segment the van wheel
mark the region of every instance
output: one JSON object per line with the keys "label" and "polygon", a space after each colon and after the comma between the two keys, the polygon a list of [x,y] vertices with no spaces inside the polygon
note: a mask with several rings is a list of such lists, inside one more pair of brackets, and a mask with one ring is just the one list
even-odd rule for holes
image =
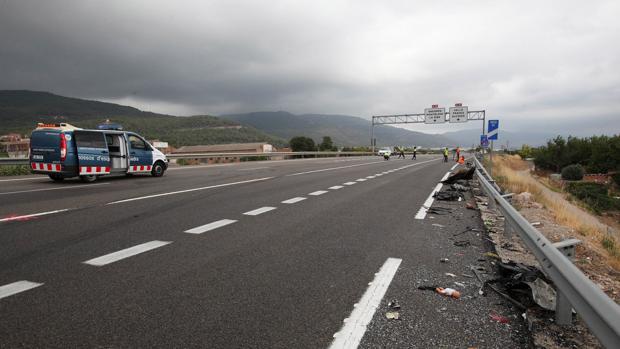
{"label": "van wheel", "polygon": [[96,175],[83,175],[79,177],[83,182],[87,182],[87,183],[96,181],[97,177]]}
{"label": "van wheel", "polygon": [[48,174],[49,178],[50,178],[54,181],[59,182],[64,180],[64,176],[62,174],[56,173],[51,173],[53,174]]}
{"label": "van wheel", "polygon": [[163,176],[165,170],[164,165],[161,161],[157,161],[153,166],[151,173],[153,177],[159,177]]}

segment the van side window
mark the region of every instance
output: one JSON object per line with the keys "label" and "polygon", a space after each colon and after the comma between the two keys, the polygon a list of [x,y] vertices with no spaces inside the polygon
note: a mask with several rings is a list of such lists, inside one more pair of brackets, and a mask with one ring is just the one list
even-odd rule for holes
{"label": "van side window", "polygon": [[134,135],[129,135],[129,141],[132,149],[140,149],[145,150],[148,148],[147,147],[144,141],[136,136]]}
{"label": "van side window", "polygon": [[74,134],[78,147],[83,148],[107,148],[106,142],[103,134],[99,132],[87,132],[82,131],[78,132],[74,132]]}

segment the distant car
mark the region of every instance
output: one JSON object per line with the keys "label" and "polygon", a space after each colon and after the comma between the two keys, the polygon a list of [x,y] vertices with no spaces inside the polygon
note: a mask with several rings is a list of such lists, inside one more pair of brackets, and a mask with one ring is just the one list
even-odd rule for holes
{"label": "distant car", "polygon": [[392,151],[390,150],[392,149],[385,147],[387,148],[383,148],[378,151],[378,155],[381,156],[386,156],[384,155],[391,156]]}

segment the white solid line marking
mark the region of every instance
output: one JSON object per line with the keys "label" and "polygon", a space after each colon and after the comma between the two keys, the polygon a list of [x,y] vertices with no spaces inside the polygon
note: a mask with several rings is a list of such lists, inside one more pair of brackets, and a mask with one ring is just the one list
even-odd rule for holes
{"label": "white solid line marking", "polygon": [[442,183],[438,183],[426,200],[423,205],[417,213],[415,217],[415,219],[424,219],[426,215],[429,208],[431,207],[434,200],[433,195],[438,191],[440,191],[443,184]]}
{"label": "white solid line marking", "polygon": [[0,299],[22,292],[38,287],[43,285],[43,283],[37,283],[23,280],[21,281],[13,282],[13,283],[1,286],[0,287]]}
{"label": "white solid line marking", "polygon": [[343,188],[343,186],[337,185],[335,186],[330,187],[327,189],[336,190]]}
{"label": "white solid line marking", "polygon": [[239,169],[239,171],[248,171],[255,170],[264,169],[268,169],[271,167],[257,167],[253,168],[249,168],[243,169]]}
{"label": "white solid line marking", "polygon": [[99,257],[84,262],[82,263],[97,266],[102,266],[119,261],[120,260],[140,254],[172,243],[171,241],[159,241],[155,240],[115,252]]}
{"label": "white solid line marking", "polygon": [[[6,179],[1,179],[0,182],[17,181],[22,181],[40,179],[47,179],[47,176],[40,176],[38,177],[30,177],[24,178]],[[47,183],[47,180],[46,181]]]}
{"label": "white solid line marking", "polygon": [[308,194],[308,195],[317,196],[322,195],[326,193],[328,193],[328,191],[320,190],[318,191],[316,191]]}
{"label": "white solid line marking", "polygon": [[367,180],[368,179],[362,178],[358,179],[355,181],[362,182],[363,182]]}
{"label": "white solid line marking", "polygon": [[285,176],[296,176],[306,174],[321,172],[335,170],[346,168],[348,168],[362,166],[379,163],[381,163],[384,161],[375,161],[377,162],[372,162],[360,164],[351,165],[347,166],[343,166],[331,168],[315,170],[290,174]]}
{"label": "white solid line marking", "polygon": [[289,200],[282,201],[282,203],[287,204],[293,204],[307,199],[304,197],[294,197],[296,198],[287,199]]}
{"label": "white solid line marking", "polygon": [[458,163],[453,166],[452,167],[450,170],[452,171],[453,170],[458,166]]}
{"label": "white solid line marking", "polygon": [[0,222],[13,221],[25,220],[29,218],[47,215],[63,212],[71,210],[69,209],[59,209],[61,210],[57,210],[39,213],[31,214],[26,215],[9,217],[0,219]]}
{"label": "white solid line marking", "polygon": [[250,183],[254,182],[265,181],[275,177],[264,177],[266,178],[261,178],[243,181],[222,184],[203,187],[189,189],[177,191],[151,195],[121,200],[108,203],[105,205],[109,205],[134,201],[139,200],[148,199],[158,197],[178,194],[209,189],[230,186],[234,185]]}
{"label": "white solid line marking", "polygon": [[397,258],[388,258],[375,277],[360,300],[354,308],[349,317],[341,329],[335,336],[335,338],[329,348],[333,349],[354,348],[358,347],[366,331],[367,326],[372,319],[384,296],[402,260]]}
{"label": "white solid line marking", "polygon": [[44,191],[58,190],[67,189],[73,189],[77,188],[88,187],[104,185],[111,184],[108,182],[106,183],[100,183],[92,184],[80,185],[70,186],[68,185],[60,187],[49,188],[35,189],[18,191],[8,192],[4,192],[0,193],[0,195],[18,194],[21,193],[37,192]]}
{"label": "white solid line marking", "polygon": [[256,216],[269,211],[274,210],[277,208],[275,207],[262,207],[257,209],[243,213],[245,215]]}
{"label": "white solid line marking", "polygon": [[348,186],[356,184],[356,182],[347,182],[343,183],[343,184]]}
{"label": "white solid line marking", "polygon": [[220,220],[207,224],[197,227],[184,231],[185,233],[196,234],[201,234],[205,232],[219,228],[233,223],[237,222],[237,220],[223,219],[224,220]]}
{"label": "white solid line marking", "polygon": [[443,178],[439,181],[442,182],[447,179],[450,175],[450,172],[448,172],[442,177]]}

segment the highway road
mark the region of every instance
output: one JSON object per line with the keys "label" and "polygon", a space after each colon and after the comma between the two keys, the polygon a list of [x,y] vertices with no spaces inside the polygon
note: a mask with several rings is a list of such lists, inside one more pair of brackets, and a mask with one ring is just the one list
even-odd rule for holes
{"label": "highway road", "polygon": [[[474,280],[461,277],[488,247],[481,236],[474,236],[470,248],[455,247],[448,234],[482,224],[476,213],[455,202],[454,216],[429,216],[422,208],[439,182],[455,165],[443,163],[437,156],[418,156],[417,160],[393,158],[387,162],[377,157],[308,159],[172,168],[162,177],[105,178],[88,185],[72,179],[59,184],[43,177],[0,178],[0,348],[316,348],[373,347],[524,347],[524,326],[516,319],[521,315],[495,295],[478,297]],[[420,284],[437,283],[451,287],[454,280],[444,273],[453,272],[464,285],[460,301],[416,289]],[[385,319],[387,302],[396,297],[402,307],[400,320]],[[493,312],[510,317],[511,324],[500,323],[488,317]],[[439,263],[440,258],[450,256],[451,263]]]}

